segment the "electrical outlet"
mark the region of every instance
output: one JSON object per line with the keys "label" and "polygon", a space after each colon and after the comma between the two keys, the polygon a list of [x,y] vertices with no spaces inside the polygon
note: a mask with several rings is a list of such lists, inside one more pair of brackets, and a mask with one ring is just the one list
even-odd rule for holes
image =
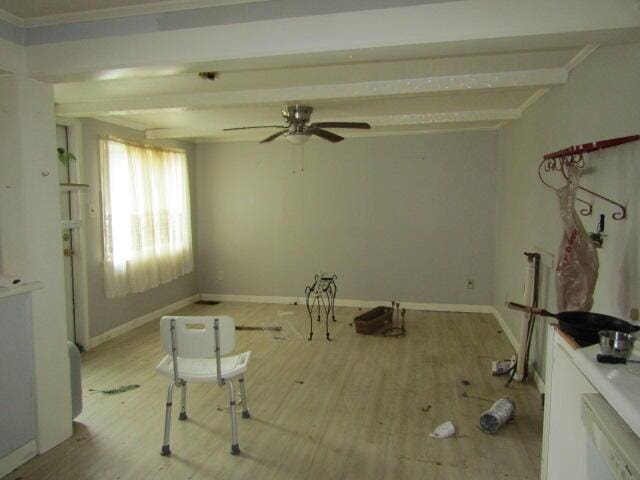
{"label": "electrical outlet", "polygon": [[467,282],[467,289],[474,289],[475,287],[475,281],[472,279],[468,279]]}
{"label": "electrical outlet", "polygon": [[218,270],[217,275],[218,281],[223,281],[225,276],[223,270]]}

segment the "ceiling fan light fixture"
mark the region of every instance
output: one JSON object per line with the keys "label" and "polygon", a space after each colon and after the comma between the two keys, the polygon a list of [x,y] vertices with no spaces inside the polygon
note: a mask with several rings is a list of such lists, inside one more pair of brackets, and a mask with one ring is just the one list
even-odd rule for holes
{"label": "ceiling fan light fixture", "polygon": [[291,144],[297,145],[301,145],[307,142],[311,136],[311,134],[309,133],[287,133],[286,132],[285,137]]}

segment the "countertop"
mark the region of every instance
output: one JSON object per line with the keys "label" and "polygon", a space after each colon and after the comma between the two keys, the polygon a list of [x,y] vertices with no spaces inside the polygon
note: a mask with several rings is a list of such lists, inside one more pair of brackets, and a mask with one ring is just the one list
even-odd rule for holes
{"label": "countertop", "polygon": [[0,298],[8,297],[38,290],[43,288],[42,283],[38,281],[34,282],[23,283],[17,286],[13,287],[0,287]]}
{"label": "countertop", "polygon": [[[596,361],[596,355],[602,352],[598,344],[583,348],[576,348],[565,335],[555,335],[559,342],[564,343],[565,349],[572,358],[576,366],[593,386],[600,393],[627,424],[636,435],[640,438],[640,364],[615,365],[601,364]],[[636,347],[629,360],[640,360],[640,353]]]}

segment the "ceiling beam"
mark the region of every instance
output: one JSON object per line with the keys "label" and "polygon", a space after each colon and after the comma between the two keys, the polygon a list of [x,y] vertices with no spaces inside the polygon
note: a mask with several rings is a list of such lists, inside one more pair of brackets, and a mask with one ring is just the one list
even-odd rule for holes
{"label": "ceiling beam", "polygon": [[[370,123],[375,131],[375,127],[414,126],[418,129],[431,125],[494,121],[498,122],[519,119],[522,112],[518,109],[500,109],[495,110],[461,111],[418,114],[397,114],[363,117],[353,117],[325,120],[364,122]],[[147,129],[144,136],[148,139],[196,138],[209,137],[221,133],[222,128],[226,128],[226,125],[211,125],[207,127],[186,127]],[[323,119],[314,117],[314,121],[326,121]],[[355,133],[347,129],[339,132]],[[261,130],[251,130],[254,134]],[[270,132],[269,128],[263,131]]]}
{"label": "ceiling beam", "polygon": [[[322,15],[309,15],[250,22],[208,26],[197,23],[170,30],[132,32],[125,35],[118,29],[77,28],[65,33],[65,40],[56,43],[30,44],[28,48],[28,65],[31,76],[59,81],[72,76],[93,75],[131,71],[137,68],[158,66],[173,67],[211,63],[218,69],[226,62],[246,61],[246,68],[255,68],[260,59],[276,60],[294,57],[319,63],[324,59],[331,62],[350,61],[347,56],[355,52],[357,61],[379,61],[384,49],[420,48],[422,57],[448,54],[454,49],[460,54],[463,46],[469,54],[513,49],[555,48],[589,42],[634,41],[640,31],[640,12],[633,0],[563,0],[560,9],[557,0],[467,0]],[[144,27],[158,24],[156,20],[145,22]],[[159,28],[167,27],[161,21]]]}
{"label": "ceiling beam", "polygon": [[531,70],[400,79],[325,85],[313,85],[266,89],[167,95],[60,104],[56,108],[56,113],[61,116],[78,117],[88,117],[112,115],[125,115],[190,110],[199,110],[219,107],[279,103],[306,102],[401,95],[412,95],[445,93],[512,88],[551,86],[566,83],[568,75],[564,68]]}

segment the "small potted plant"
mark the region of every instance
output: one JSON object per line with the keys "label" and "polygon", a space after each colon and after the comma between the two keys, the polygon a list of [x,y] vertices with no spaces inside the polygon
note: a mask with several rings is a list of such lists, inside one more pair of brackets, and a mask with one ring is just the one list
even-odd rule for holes
{"label": "small potted plant", "polygon": [[76,158],[74,154],[67,151],[66,152],[64,148],[58,147],[57,150],[57,155],[58,159],[63,165],[68,166],[70,160],[76,160]]}
{"label": "small potted plant", "polygon": [[[75,161],[77,160],[76,156],[72,153],[65,150],[64,148],[58,147],[57,150],[57,156],[59,161],[66,167],[68,167],[71,160]],[[88,184],[68,183],[61,183],[60,185],[64,187],[70,187],[84,189],[88,188]]]}

